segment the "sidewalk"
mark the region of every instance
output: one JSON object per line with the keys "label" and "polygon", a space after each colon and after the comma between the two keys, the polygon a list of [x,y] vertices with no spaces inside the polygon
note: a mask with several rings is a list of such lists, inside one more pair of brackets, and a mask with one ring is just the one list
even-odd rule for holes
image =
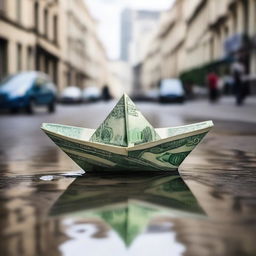
{"label": "sidewalk", "polygon": [[218,103],[212,104],[208,102],[210,101],[205,100],[201,100],[192,102],[188,102],[186,107],[183,109],[182,114],[190,118],[196,118],[208,120],[208,119],[212,119],[230,121],[251,122],[256,123],[256,96],[252,97],[248,97],[245,102],[243,106],[236,106],[234,97],[222,97]]}
{"label": "sidewalk", "polygon": [[188,101],[183,104],[162,104],[142,103],[138,103],[138,107],[149,120],[157,127],[165,127],[182,125],[184,123],[184,119],[190,119],[196,121],[203,121],[207,120],[220,121],[231,121],[237,123],[248,123],[255,124],[255,131],[256,129],[256,97],[248,97],[245,102],[244,106],[236,106],[234,97],[222,97],[218,103],[212,104],[206,99],[199,99],[192,101]]}

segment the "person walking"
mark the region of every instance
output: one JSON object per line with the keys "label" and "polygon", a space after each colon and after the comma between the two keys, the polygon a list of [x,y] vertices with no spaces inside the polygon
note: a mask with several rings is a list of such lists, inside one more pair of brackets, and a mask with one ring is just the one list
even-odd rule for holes
{"label": "person walking", "polygon": [[219,79],[217,75],[214,71],[211,71],[207,76],[207,82],[209,93],[209,98],[210,102],[214,103],[215,102],[217,101],[218,97],[218,85]]}
{"label": "person walking", "polygon": [[102,89],[102,97],[104,101],[108,101],[111,100],[112,97],[111,96],[108,85],[104,85]]}
{"label": "person walking", "polygon": [[243,64],[237,61],[238,62],[233,63],[231,67],[231,72],[233,77],[234,83],[234,91],[236,99],[236,103],[238,106],[242,105],[246,96],[246,90],[245,85],[243,81],[243,76],[245,72],[245,69]]}

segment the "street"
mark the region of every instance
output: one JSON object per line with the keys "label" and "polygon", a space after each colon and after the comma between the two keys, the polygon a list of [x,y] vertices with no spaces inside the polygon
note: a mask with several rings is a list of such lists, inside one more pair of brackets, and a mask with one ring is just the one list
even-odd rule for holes
{"label": "street", "polygon": [[[43,122],[57,123],[90,128],[97,128],[111,110],[115,102],[102,102],[85,105],[59,105],[55,114],[49,114],[40,108],[34,116],[23,113],[12,115],[4,114],[0,116],[1,141],[0,148],[0,216],[1,237],[0,246],[1,255],[44,255],[70,255],[72,243],[81,249],[77,255],[81,255],[86,250],[91,251],[101,244],[103,253],[105,248],[108,252],[103,255],[137,255],[145,255],[141,252],[156,251],[155,247],[159,244],[163,250],[159,249],[160,255],[170,255],[170,250],[176,247],[174,255],[215,255],[231,256],[238,255],[256,255],[255,237],[256,233],[256,131],[255,98],[248,99],[247,103],[242,107],[236,107],[232,98],[223,98],[219,104],[211,104],[204,100],[188,102],[183,105],[160,105],[156,103],[137,103],[138,107],[154,127],[162,127],[175,126],[206,120],[213,120],[215,127],[189,157],[184,161],[179,170],[182,177],[205,214],[205,217],[190,216],[184,217],[180,215],[151,220],[145,229],[134,241],[128,250],[121,242],[111,226],[104,226],[101,221],[79,215],[78,219],[71,217],[59,216],[51,217],[49,213],[61,194],[76,180],[81,179],[81,170],[42,133],[40,127]],[[87,185],[96,184],[100,190],[101,180],[112,186],[129,182],[133,183],[133,178],[112,177],[106,182],[106,178],[100,176],[96,178],[91,174],[85,174],[83,179]],[[156,244],[152,243],[147,234],[152,234],[157,237]],[[166,233],[171,234],[167,240],[163,237]],[[110,192],[108,200],[112,201]],[[101,207],[105,206],[103,199]],[[90,230],[94,230],[90,236]]]}
{"label": "street", "polygon": [[95,0],[0,0],[0,256],[226,256],[256,256],[256,19],[256,0]]}

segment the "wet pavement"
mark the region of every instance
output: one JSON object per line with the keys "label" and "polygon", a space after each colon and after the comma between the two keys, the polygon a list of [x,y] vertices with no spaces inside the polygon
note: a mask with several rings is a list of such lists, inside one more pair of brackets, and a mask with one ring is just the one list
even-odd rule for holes
{"label": "wet pavement", "polygon": [[[253,120],[253,107],[236,110],[233,105],[211,106],[204,103],[189,103],[183,106],[176,105],[138,104],[140,109],[155,127],[174,126],[203,120],[206,116],[213,119],[215,127],[184,162],[179,169],[182,178],[174,174],[122,175],[85,174],[40,131],[41,122],[51,122],[93,128],[97,127],[111,109],[114,103],[107,104],[101,103],[77,106],[60,106],[55,115],[50,115],[40,110],[34,117],[23,114],[0,116],[0,202],[0,255],[10,256],[23,255],[27,256],[42,255],[121,255],[183,255],[187,256],[198,255],[231,256],[256,255],[256,145],[256,120]],[[200,109],[197,114],[190,114],[194,108]],[[223,110],[220,119],[216,118],[217,112]],[[228,118],[224,120],[224,113],[229,113]]]}

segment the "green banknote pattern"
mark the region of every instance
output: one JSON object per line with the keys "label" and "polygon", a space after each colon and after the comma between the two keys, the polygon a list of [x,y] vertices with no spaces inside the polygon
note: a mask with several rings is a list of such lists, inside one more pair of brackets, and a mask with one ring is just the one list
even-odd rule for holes
{"label": "green banknote pattern", "polygon": [[207,128],[212,125],[212,121],[205,121],[200,123],[188,125],[177,127],[172,127],[167,129],[167,135],[168,137],[173,136],[179,135],[184,133],[197,131],[198,130]]}
{"label": "green banknote pattern", "polygon": [[122,147],[128,146],[126,130],[125,117],[125,99],[123,96],[108,116],[95,132],[90,139],[90,141],[99,143],[116,145],[119,146],[124,146]]}
{"label": "green banknote pattern", "polygon": [[105,120],[95,132],[90,139],[90,141],[99,143],[108,144],[125,147],[130,146],[136,145],[153,141],[160,138],[152,126],[138,110],[135,105],[127,95],[123,95],[123,96],[119,101],[111,112]]}
{"label": "green banknote pattern", "polygon": [[172,171],[176,170],[186,157],[201,140],[206,134],[206,133],[190,136],[161,144],[153,147],[140,150],[128,151],[127,156],[96,148],[83,144],[66,139],[61,138],[50,133],[46,133],[53,141],[59,147],[77,163],[80,167],[86,171],[120,170],[143,171]]}
{"label": "green banknote pattern", "polygon": [[50,130],[50,131],[58,133],[62,135],[78,139],[80,139],[84,129],[79,127],[67,126],[55,124],[43,124],[42,128]]}

